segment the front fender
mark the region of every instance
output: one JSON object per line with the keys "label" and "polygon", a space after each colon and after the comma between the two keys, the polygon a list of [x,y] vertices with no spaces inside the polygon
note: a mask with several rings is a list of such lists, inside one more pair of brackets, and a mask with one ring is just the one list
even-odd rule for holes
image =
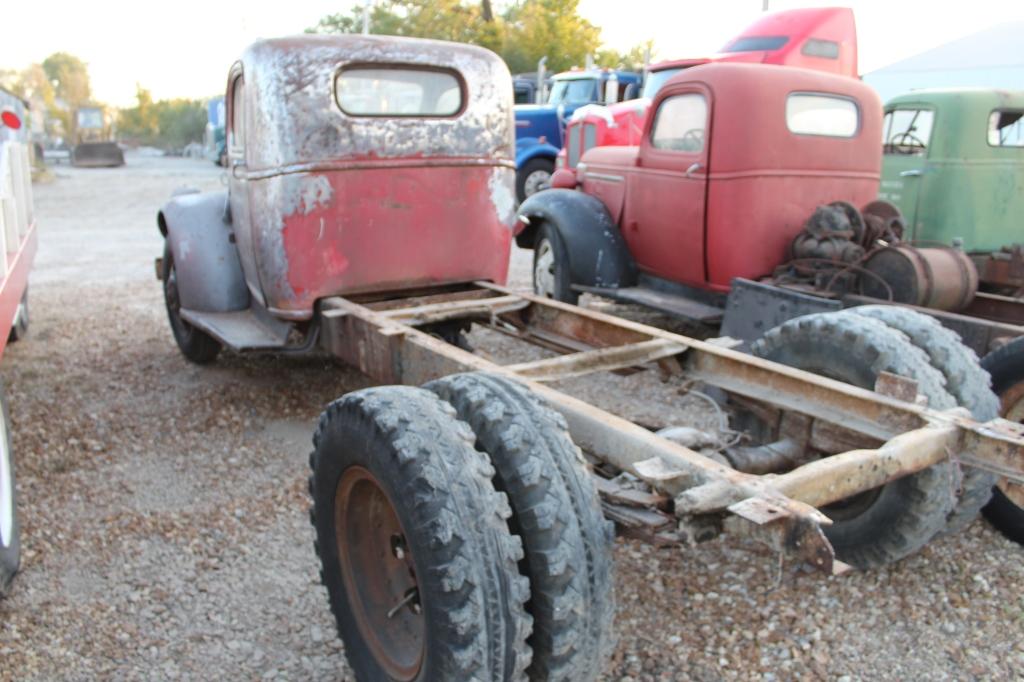
{"label": "front fender", "polygon": [[250,304],[250,296],[245,282],[230,220],[226,214],[227,192],[180,194],[171,198],[158,213],[157,221],[160,231],[164,235],[174,261],[179,296],[182,308],[202,312],[227,312],[247,309]]}
{"label": "front fender", "polygon": [[562,239],[568,253],[572,283],[605,288],[616,288],[632,286],[636,283],[636,265],[618,228],[601,200],[582,192],[564,189],[549,189],[528,197],[520,207],[518,214],[526,226],[516,237],[518,246],[532,248],[541,224],[551,225]]}

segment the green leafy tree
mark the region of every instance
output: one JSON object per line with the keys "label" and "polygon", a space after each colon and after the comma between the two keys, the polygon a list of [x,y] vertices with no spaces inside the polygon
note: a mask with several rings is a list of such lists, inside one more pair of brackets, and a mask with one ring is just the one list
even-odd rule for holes
{"label": "green leafy tree", "polygon": [[609,68],[639,71],[643,69],[649,61],[653,61],[656,57],[657,52],[652,39],[635,46],[626,52],[619,52],[613,49],[601,49],[596,52],[595,61],[596,66]]}
{"label": "green leafy tree", "polygon": [[582,17],[578,10],[579,0],[522,0],[509,8],[505,17],[507,28],[505,45],[502,55],[512,72],[531,71],[542,57],[547,57],[547,69],[556,72],[585,64],[587,55],[592,54],[600,46],[600,29]]}
{"label": "green leafy tree", "polygon": [[159,123],[157,111],[150,91],[137,84],[136,89],[136,97],[137,103],[135,107],[120,110],[118,119],[119,133],[122,137],[131,138],[150,143],[159,135]]}
{"label": "green leafy tree", "polygon": [[[586,63],[586,55],[593,53],[600,44],[600,29],[581,17],[578,11],[579,0],[518,0],[508,6],[502,15],[496,15],[491,0],[472,2],[466,0],[381,0],[371,8],[370,21],[371,32],[377,34],[430,38],[475,44],[491,49],[502,56],[513,72],[534,70],[540,57],[548,57],[547,67],[552,70],[561,70]],[[359,4],[347,13],[328,15],[307,31],[321,33],[359,33],[362,29],[365,8]]]}
{"label": "green leafy tree", "polygon": [[136,106],[120,110],[119,115],[119,134],[121,138],[170,150],[179,150],[192,142],[201,142],[204,136],[207,117],[205,103],[200,100],[178,99],[154,101],[149,90],[137,84]]}
{"label": "green leafy tree", "polygon": [[54,85],[57,97],[64,101],[69,108],[73,109],[90,102],[91,94],[91,89],[87,66],[82,60],[75,56],[64,52],[59,52],[50,55],[42,62],[42,67],[47,77]]}

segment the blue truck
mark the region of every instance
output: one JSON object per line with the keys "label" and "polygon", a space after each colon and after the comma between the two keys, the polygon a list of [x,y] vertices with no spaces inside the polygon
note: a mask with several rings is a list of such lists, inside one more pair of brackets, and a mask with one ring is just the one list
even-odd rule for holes
{"label": "blue truck", "polygon": [[641,83],[641,75],[637,73],[604,69],[589,69],[564,72],[553,76],[548,104],[515,106],[516,142],[516,194],[520,202],[547,184],[554,170],[556,157],[563,144],[563,133],[567,122],[576,109],[589,104],[608,104],[636,97]]}

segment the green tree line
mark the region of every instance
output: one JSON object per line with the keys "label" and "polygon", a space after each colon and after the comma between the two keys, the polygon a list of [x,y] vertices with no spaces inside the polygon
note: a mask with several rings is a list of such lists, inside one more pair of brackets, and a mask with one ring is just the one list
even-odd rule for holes
{"label": "green tree line", "polygon": [[[640,45],[625,53],[601,47],[600,29],[581,16],[578,10],[579,0],[519,0],[505,4],[502,12],[495,12],[492,0],[377,0],[370,9],[369,23],[371,33],[436,39],[475,44],[492,50],[503,58],[512,73],[533,71],[542,57],[547,57],[546,69],[556,72],[585,64],[588,55],[594,56],[596,65],[632,69],[643,68],[645,55],[650,52],[651,44]],[[362,31],[365,9],[361,3],[346,12],[327,15],[306,31],[316,33],[358,33]]]}
{"label": "green tree line", "polygon": [[[0,71],[0,85],[19,96],[45,108],[46,133],[51,139],[62,138],[69,144],[74,144],[74,116],[79,107],[100,105],[93,100],[87,64],[75,56],[62,51],[49,56],[40,64],[33,64],[21,71],[7,70]],[[135,106],[114,111],[114,120],[119,139],[169,149],[180,149],[192,142],[203,141],[207,117],[204,100],[178,99],[154,101],[149,91],[138,85]]]}
{"label": "green tree line", "polygon": [[141,144],[154,146],[170,150],[180,150],[191,142],[202,142],[207,121],[206,107],[203,100],[175,99],[154,101],[149,90],[137,84],[136,97],[136,106],[120,110],[118,118],[119,138]]}

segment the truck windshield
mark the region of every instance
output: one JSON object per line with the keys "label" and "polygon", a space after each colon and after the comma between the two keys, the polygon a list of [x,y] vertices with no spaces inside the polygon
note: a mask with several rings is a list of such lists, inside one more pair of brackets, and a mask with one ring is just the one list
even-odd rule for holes
{"label": "truck windshield", "polygon": [[883,124],[883,153],[888,154],[913,155],[924,155],[929,144],[934,114],[931,110],[923,109],[899,109],[886,112]]}
{"label": "truck windshield", "polygon": [[573,79],[563,79],[554,81],[548,103],[554,105],[562,104],[571,105],[580,105],[599,101],[598,92],[598,79],[587,79],[575,78]]}
{"label": "truck windshield", "polygon": [[668,80],[682,71],[686,67],[678,67],[650,72],[647,76],[640,97],[647,98],[653,98],[664,84]]}
{"label": "truck windshield", "polygon": [[757,51],[772,51],[780,49],[788,42],[789,38],[785,36],[750,36],[748,37],[741,37],[724,47],[720,52],[727,53]]}

